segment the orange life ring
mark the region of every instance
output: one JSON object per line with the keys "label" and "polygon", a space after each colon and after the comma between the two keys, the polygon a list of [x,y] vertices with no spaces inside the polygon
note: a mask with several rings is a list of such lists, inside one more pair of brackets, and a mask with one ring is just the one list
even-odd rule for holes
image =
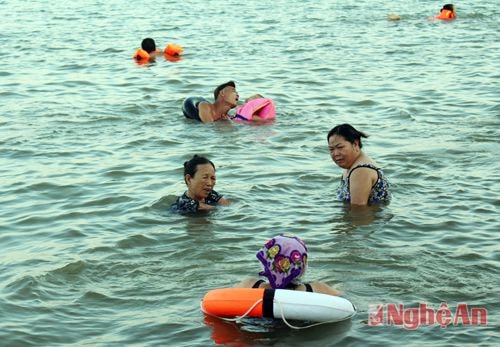
{"label": "orange life ring", "polygon": [[257,301],[258,303],[247,315],[251,317],[264,317],[264,300],[260,300],[264,298],[265,288],[226,288],[208,291],[202,302],[202,310],[206,313],[212,315],[225,317],[230,316],[239,316],[244,315]]}
{"label": "orange life ring", "polygon": [[245,288],[222,288],[207,292],[201,303],[202,311],[210,315],[220,317],[265,317],[321,322],[335,322],[351,318],[356,312],[354,305],[348,300],[344,298],[325,294],[283,289]]}

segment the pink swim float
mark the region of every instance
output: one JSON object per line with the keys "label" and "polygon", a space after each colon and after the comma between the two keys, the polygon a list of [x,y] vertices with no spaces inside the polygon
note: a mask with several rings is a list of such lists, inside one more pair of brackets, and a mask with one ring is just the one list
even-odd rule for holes
{"label": "pink swim float", "polygon": [[259,117],[258,120],[265,120],[267,121],[275,119],[276,116],[275,105],[273,100],[266,98],[258,98],[249,101],[243,105],[236,109],[236,114],[234,120],[239,122],[257,120],[255,119],[251,119],[255,116]]}

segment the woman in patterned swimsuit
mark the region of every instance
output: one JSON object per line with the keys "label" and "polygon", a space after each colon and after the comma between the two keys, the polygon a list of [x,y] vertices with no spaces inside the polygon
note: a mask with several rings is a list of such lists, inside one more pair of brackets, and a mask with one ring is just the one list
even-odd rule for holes
{"label": "woman in patterned swimsuit", "polygon": [[209,160],[195,154],[192,159],[184,163],[184,177],[188,190],[172,205],[171,210],[175,212],[184,213],[194,213],[201,210],[207,210],[215,208],[216,205],[229,205],[229,201],[223,198],[223,196],[213,190],[216,182],[215,169],[215,165]]}
{"label": "woman in patterned swimsuit", "polygon": [[353,205],[360,205],[375,204],[390,200],[389,184],[380,167],[369,157],[361,150],[362,146],[361,137],[368,138],[365,134],[357,130],[349,124],[342,124],[334,127],[328,134],[327,138],[331,159],[340,167],[345,169],[337,193],[338,198]]}

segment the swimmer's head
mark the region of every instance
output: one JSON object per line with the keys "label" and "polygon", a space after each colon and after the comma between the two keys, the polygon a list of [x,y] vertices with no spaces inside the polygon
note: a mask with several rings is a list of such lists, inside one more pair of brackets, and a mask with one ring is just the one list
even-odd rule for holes
{"label": "swimmer's head", "polygon": [[149,53],[152,52],[156,51],[156,46],[155,41],[151,38],[144,38],[141,44],[141,48],[147,52]]}
{"label": "swimmer's head", "polygon": [[192,177],[194,177],[197,171],[198,164],[199,165],[210,164],[214,169],[215,171],[215,165],[210,160],[206,158],[195,154],[191,159],[185,162],[184,163],[184,176],[186,184],[187,184],[186,176],[189,175]]}
{"label": "swimmer's head", "polygon": [[367,138],[368,136],[361,132],[357,130],[349,124],[342,124],[338,125],[331,129],[327,136],[327,142],[331,137],[335,135],[343,137],[344,139],[352,144],[358,141],[359,148],[363,148],[362,147],[361,137]]}
{"label": "swimmer's head", "polygon": [[298,284],[300,279],[304,274],[307,268],[307,248],[304,242],[298,237],[290,235],[279,234],[267,242],[264,246],[256,255],[262,266],[262,270],[258,275],[265,276],[273,289],[283,289]]}
{"label": "swimmer's head", "polygon": [[446,10],[454,12],[455,11],[454,6],[453,4],[445,4],[441,10],[441,11]]}
{"label": "swimmer's head", "polygon": [[229,86],[236,88],[235,83],[234,81],[229,81],[227,82],[222,84],[216,87],[214,91],[214,100],[217,100],[218,97],[220,92],[225,88]]}

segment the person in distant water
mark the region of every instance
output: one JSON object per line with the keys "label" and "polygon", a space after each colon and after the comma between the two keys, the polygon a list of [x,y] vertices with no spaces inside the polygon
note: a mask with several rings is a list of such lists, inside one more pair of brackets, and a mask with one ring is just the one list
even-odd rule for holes
{"label": "person in distant water", "polygon": [[322,282],[303,283],[301,280],[307,269],[308,251],[304,242],[298,237],[290,235],[278,234],[265,243],[264,247],[257,252],[256,256],[262,266],[262,270],[259,275],[266,279],[248,278],[238,284],[234,287],[253,288],[280,289],[287,289],[301,291],[315,292],[332,295],[341,295],[341,292]]}
{"label": "person in distant water", "polygon": [[401,20],[401,16],[396,14],[388,14],[387,19],[392,21],[396,21]]}
{"label": "person in distant water", "polygon": [[357,130],[351,124],[342,124],[336,126],[329,131],[327,138],[331,159],[340,167],[345,169],[337,193],[338,198],[352,205],[361,205],[374,204],[390,200],[389,184],[380,167],[368,156],[362,150],[362,145],[361,138],[368,138],[365,134]]}
{"label": "person in distant water", "polygon": [[160,53],[159,52],[159,50],[157,50],[155,40],[151,38],[145,38],[141,43],[141,48],[151,55],[152,54]]}
{"label": "person in distant water", "polygon": [[209,210],[214,208],[218,205],[228,205],[231,203],[213,189],[216,183],[215,166],[210,160],[201,156],[195,155],[189,161],[184,162],[184,179],[188,189],[171,207],[171,211],[182,213],[194,213],[203,210]]}
{"label": "person in distant water", "polygon": [[[440,11],[440,14],[437,16],[429,18],[430,20],[434,19],[443,20],[452,20],[456,19],[456,14],[455,9],[453,4],[445,4]],[[387,17],[388,20],[395,21],[401,20],[401,16],[396,14],[389,14]]]}
{"label": "person in distant water", "polygon": [[146,38],[142,40],[141,44],[141,48],[137,50],[133,56],[133,57],[137,62],[144,63],[155,60],[155,59],[160,52],[156,47],[156,44],[153,38]]}
{"label": "person in distant water", "polygon": [[[138,63],[143,64],[147,63],[156,59],[156,57],[162,53],[156,46],[155,40],[151,38],[145,38],[141,43],[141,48],[134,53],[133,57]],[[164,49],[163,54],[166,60],[173,61],[177,61],[181,59],[180,55],[184,49],[179,45],[172,43],[168,43]]]}
{"label": "person in distant water", "polygon": [[435,17],[435,19],[444,20],[452,20],[456,18],[456,14],[455,9],[453,4],[447,4],[442,7],[442,8],[439,15]]}
{"label": "person in distant water", "polygon": [[216,87],[214,91],[214,102],[213,104],[201,97],[189,97],[184,100],[182,107],[183,113],[186,118],[194,119],[204,123],[214,122],[223,119],[229,119],[228,112],[237,106],[239,96],[236,90],[236,86],[234,81],[229,81]]}
{"label": "person in distant water", "polygon": [[276,113],[274,101],[272,99],[266,98],[260,94],[255,94],[245,100],[244,104],[236,109],[236,113],[232,120],[238,121],[249,122],[260,122],[258,123],[274,120],[276,117]]}

